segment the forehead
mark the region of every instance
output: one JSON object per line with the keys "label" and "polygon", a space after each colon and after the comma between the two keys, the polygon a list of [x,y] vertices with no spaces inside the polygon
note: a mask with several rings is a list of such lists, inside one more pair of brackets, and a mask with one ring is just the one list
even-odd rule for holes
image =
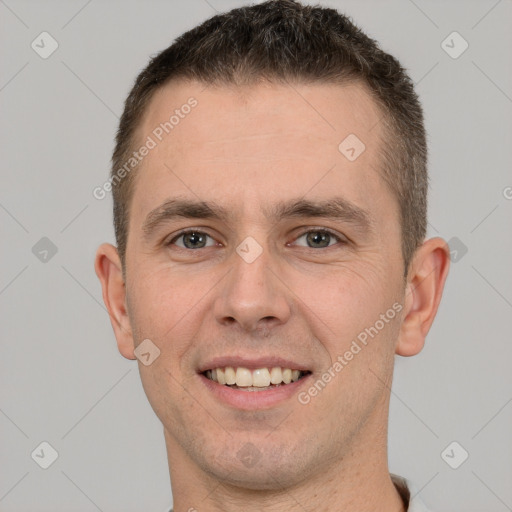
{"label": "forehead", "polygon": [[[369,142],[379,134],[379,127],[373,131],[382,114],[363,83],[349,83],[344,85],[323,83],[303,84],[262,83],[241,86],[227,85],[208,86],[194,81],[171,81],[155,92],[146,110],[139,134],[143,136],[153,132],[170,120],[172,125],[169,133],[164,132],[163,136],[169,144],[174,140],[178,150],[180,142],[186,142],[188,148],[200,145],[203,153],[211,148],[203,143],[228,146],[230,142],[229,137],[233,135],[241,151],[258,140],[264,145],[261,135],[278,136],[283,140],[306,134],[330,143],[335,142],[344,134],[356,131]],[[198,103],[194,108],[188,108],[187,103]]]}
{"label": "forehead", "polygon": [[137,170],[132,206],[142,214],[173,194],[207,200],[222,198],[250,211],[265,204],[307,194],[326,196],[335,188],[348,196],[356,203],[368,203],[368,193],[374,196],[385,187],[378,171],[380,164],[381,127],[379,123],[382,113],[364,87],[359,84],[287,84],[265,83],[248,86],[207,86],[203,83],[178,81],[168,84],[157,91],[150,102],[138,131],[138,140],[141,145],[150,139],[152,147]]}

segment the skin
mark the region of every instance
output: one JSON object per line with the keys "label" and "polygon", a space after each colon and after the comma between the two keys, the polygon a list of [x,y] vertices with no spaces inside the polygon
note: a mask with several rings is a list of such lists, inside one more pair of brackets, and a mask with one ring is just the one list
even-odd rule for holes
{"label": "skin", "polygon": [[[390,478],[387,462],[387,431],[389,400],[395,354],[409,357],[420,352],[437,311],[449,266],[449,252],[442,238],[427,239],[416,252],[404,283],[398,203],[378,172],[382,139],[379,110],[362,85],[282,85],[265,83],[241,87],[208,87],[196,82],[169,83],[155,94],[138,131],[141,142],[192,95],[199,104],[145,157],[136,176],[126,256],[126,283],[115,246],[101,244],[94,261],[121,355],[135,360],[134,349],[147,337],[162,351],[150,366],[138,364],[145,393],[164,428],[175,511],[301,511],[305,510],[354,512],[401,511],[405,508]],[[396,302],[404,308],[307,404],[301,404],[296,395],[270,408],[241,410],[218,400],[208,391],[197,372],[199,364],[219,355],[274,355],[308,364],[315,381],[348,349],[357,335],[375,323]],[[339,195],[368,213],[373,229],[363,230],[342,219],[311,217],[271,220],[261,210],[285,199],[322,200]],[[172,197],[218,202],[233,215],[228,221],[180,218],[164,222],[148,239],[141,230],[148,212]],[[357,134],[367,149],[352,163],[337,148],[349,133]],[[238,255],[236,247],[249,235],[261,245],[262,254],[250,264]],[[182,228],[194,228],[209,236],[206,244],[185,245],[183,236],[167,246]],[[325,246],[312,245],[306,234],[317,235],[320,228],[331,229],[339,238],[331,237]],[[249,468],[237,454],[245,446],[257,451],[257,462]]]}

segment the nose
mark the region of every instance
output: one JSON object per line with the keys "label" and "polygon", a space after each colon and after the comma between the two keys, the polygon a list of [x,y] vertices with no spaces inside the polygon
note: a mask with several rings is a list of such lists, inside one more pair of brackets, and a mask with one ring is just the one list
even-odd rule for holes
{"label": "nose", "polygon": [[268,331],[272,328],[286,323],[290,317],[291,312],[290,299],[291,294],[278,276],[278,272],[272,268],[272,262],[268,249],[264,248],[262,253],[253,261],[243,259],[237,252],[233,252],[231,270],[223,281],[214,305],[214,314],[217,321],[225,326],[237,324],[240,328],[247,332],[258,332],[268,335]]}

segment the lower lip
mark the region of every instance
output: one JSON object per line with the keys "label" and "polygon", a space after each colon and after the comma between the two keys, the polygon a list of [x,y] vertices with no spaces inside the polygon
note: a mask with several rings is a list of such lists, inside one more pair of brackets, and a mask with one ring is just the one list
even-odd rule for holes
{"label": "lower lip", "polygon": [[217,398],[221,401],[236,408],[246,410],[263,409],[272,407],[288,399],[297,394],[299,389],[309,382],[309,378],[313,375],[310,373],[298,380],[288,384],[284,384],[261,391],[247,391],[241,390],[217,383],[201,374],[198,375],[209,391]]}

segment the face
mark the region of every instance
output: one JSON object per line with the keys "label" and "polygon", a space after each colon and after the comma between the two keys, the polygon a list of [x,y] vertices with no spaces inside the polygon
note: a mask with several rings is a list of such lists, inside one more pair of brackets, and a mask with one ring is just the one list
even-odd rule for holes
{"label": "face", "polygon": [[[362,441],[385,436],[389,385],[405,297],[398,203],[380,176],[381,114],[361,85],[259,85],[243,88],[207,88],[201,83],[173,83],[155,93],[138,132],[142,144],[149,136],[156,142],[137,171],[131,209],[126,261],[126,303],[130,326],[117,339],[124,356],[133,358],[133,348],[148,338],[161,352],[149,366],[139,363],[143,387],[154,410],[164,426],[169,452],[208,475],[236,485],[261,489],[297,483],[349,456],[357,449],[369,450]],[[212,380],[206,370],[233,367],[240,387],[269,384],[266,371],[277,380],[288,380],[286,368],[301,371],[299,380],[259,390],[236,389]],[[168,133],[157,130],[180,107],[179,120]],[[352,133],[366,146],[361,154],[359,145],[338,146]],[[181,108],[192,97],[198,102],[192,109]],[[230,379],[228,368],[217,379]]]}

